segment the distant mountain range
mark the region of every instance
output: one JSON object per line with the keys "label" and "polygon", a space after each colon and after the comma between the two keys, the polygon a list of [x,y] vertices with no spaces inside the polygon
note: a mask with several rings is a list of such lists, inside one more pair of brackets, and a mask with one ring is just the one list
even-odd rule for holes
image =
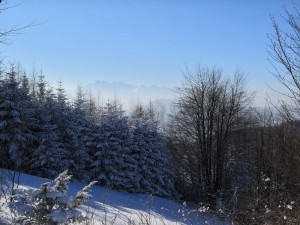
{"label": "distant mountain range", "polygon": [[133,104],[140,102],[144,104],[148,104],[151,100],[154,105],[163,106],[167,109],[169,109],[171,105],[174,98],[174,93],[171,88],[157,86],[155,85],[148,86],[144,85],[138,86],[121,82],[96,81],[85,86],[84,89],[92,93],[92,95],[104,102],[109,99],[118,98],[124,106],[125,109],[129,109]]}

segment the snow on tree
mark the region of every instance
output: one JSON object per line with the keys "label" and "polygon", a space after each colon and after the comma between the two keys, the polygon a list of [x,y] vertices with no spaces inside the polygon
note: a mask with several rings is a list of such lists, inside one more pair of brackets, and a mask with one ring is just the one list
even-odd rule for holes
{"label": "snow on tree", "polygon": [[70,171],[74,174],[76,174],[75,178],[81,180],[87,181],[91,178],[89,178],[89,174],[83,172],[91,162],[90,156],[89,156],[88,152],[87,143],[89,139],[88,135],[90,131],[91,123],[91,122],[85,115],[82,110],[75,110],[77,109],[70,111],[70,115],[69,113],[70,118],[69,127],[72,131],[73,135],[76,140],[77,141],[70,144],[71,150],[71,159],[75,162],[71,164]]}
{"label": "snow on tree", "polygon": [[51,88],[45,88],[47,84],[43,79],[43,77],[39,77],[38,90],[37,95],[38,97],[36,105],[36,113],[35,115],[38,122],[37,123],[35,129],[39,140],[39,144],[33,153],[35,160],[30,167],[30,171],[35,174],[40,176],[49,178],[53,178],[59,174],[59,172],[68,169],[69,161],[68,157],[61,141],[55,114],[57,110],[57,104],[54,99],[54,95]]}
{"label": "snow on tree", "polygon": [[93,138],[93,141],[89,143],[92,159],[91,169],[92,177],[98,180],[100,184],[116,189],[120,189],[132,192],[139,190],[139,178],[136,169],[137,162],[135,160],[130,154],[130,131],[127,117],[125,116],[121,105],[116,100],[111,102],[107,102],[102,112],[100,119],[100,123],[97,127],[98,129],[92,134]]}
{"label": "snow on tree", "polygon": [[43,101],[48,95],[49,97],[49,87],[47,90],[47,82],[45,81],[45,77],[42,72],[38,77],[38,81],[37,86],[38,90],[37,91],[37,98],[39,101]]}
{"label": "snow on tree", "polygon": [[6,78],[1,82],[0,93],[0,140],[1,166],[20,169],[26,167],[28,162],[31,158],[31,151],[34,145],[35,137],[30,130],[32,111],[30,110],[31,102],[28,91],[28,83],[25,77],[23,77],[21,87],[18,79],[17,81],[17,74],[13,66],[7,74]]}
{"label": "snow on tree", "polygon": [[90,180],[89,173],[82,173],[88,166],[91,162],[90,156],[88,153],[88,149],[87,144],[90,139],[89,135],[91,131],[92,125],[92,121],[88,116],[87,101],[83,92],[82,88],[78,87],[77,96],[75,100],[73,105],[73,109],[71,112],[72,123],[74,128],[75,135],[77,136],[77,148],[74,154],[73,158],[76,166],[70,171],[74,174],[77,174],[76,178],[80,180],[86,180],[84,181]]}
{"label": "snow on tree", "polygon": [[120,103],[116,100],[109,102],[102,108],[97,108],[91,96],[86,97],[83,90],[79,88],[75,101],[71,105],[60,82],[55,92],[48,85],[42,73],[38,78],[38,83],[33,82],[34,88],[29,88],[29,81],[25,73],[16,73],[12,68],[5,79],[0,79],[0,166],[8,168],[17,168],[42,177],[53,178],[57,176],[60,171],[69,170],[77,180],[88,181],[92,178],[98,180],[100,184],[116,189],[132,192],[147,193],[163,196],[170,196],[174,190],[173,185],[174,175],[170,166],[170,158],[165,145],[163,136],[159,130],[155,112],[151,107],[147,110],[141,109],[139,113],[131,118],[130,123]]}
{"label": "snow on tree", "polygon": [[72,109],[70,106],[61,82],[60,81],[57,89],[57,93],[54,96],[55,99],[50,99],[52,104],[51,105],[51,109],[47,109],[49,113],[50,111],[51,121],[55,128],[53,131],[53,135],[55,139],[54,146],[53,143],[49,143],[53,147],[49,153],[51,158],[52,163],[57,164],[56,171],[60,171],[73,168],[76,166],[73,157],[77,156],[76,152],[78,144],[78,138],[75,133],[76,128],[72,122],[73,118],[72,117]]}
{"label": "snow on tree", "polygon": [[142,105],[137,105],[131,114],[130,120],[132,132],[132,137],[131,154],[138,163],[138,171],[143,178],[140,180],[141,190],[145,192],[160,196],[170,197],[174,197],[176,192],[174,188],[174,173],[171,166],[171,160],[163,136],[158,129],[158,122],[155,118],[155,113],[152,107],[150,107],[145,111]]}
{"label": "snow on tree", "polygon": [[67,194],[68,186],[67,186],[72,176],[68,175],[68,171],[63,171],[55,180],[55,184],[53,185],[49,182],[42,184],[40,188],[31,190],[18,188],[19,189],[14,189],[11,198],[10,208],[16,216],[16,222],[22,224],[45,224],[49,225],[68,224],[76,222],[82,222],[87,219],[78,208],[93,196],[89,193],[92,185],[97,182],[92,182],[77,193],[75,197],[72,197]]}

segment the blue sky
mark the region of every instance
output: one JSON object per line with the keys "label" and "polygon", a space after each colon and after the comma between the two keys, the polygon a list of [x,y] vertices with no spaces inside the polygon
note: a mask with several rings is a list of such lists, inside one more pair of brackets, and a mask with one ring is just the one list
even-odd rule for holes
{"label": "blue sky", "polygon": [[266,50],[268,41],[267,34],[273,32],[270,17],[270,13],[279,18],[284,4],[289,7],[293,1],[277,0],[232,0],[228,1],[216,0],[207,1],[201,0],[196,1],[170,0],[161,1],[121,0],[102,1],[98,0],[82,1],[53,1],[46,0],[40,1],[28,0],[18,1],[10,0],[10,5],[21,4],[0,14],[0,27],[9,27],[14,25],[41,24],[24,30],[20,34],[9,38],[9,45],[1,46],[1,56],[7,62],[18,62],[29,72],[34,65],[37,70],[42,69],[50,83],[62,80],[68,89],[80,84],[84,85],[99,80],[103,80],[113,82],[120,81],[137,85],[156,85],[172,87],[179,84],[186,66],[192,69],[198,64],[223,67],[225,74],[232,74],[238,66],[247,76],[249,89],[263,93],[268,90],[267,85],[276,86],[275,80],[267,70],[271,68]]}

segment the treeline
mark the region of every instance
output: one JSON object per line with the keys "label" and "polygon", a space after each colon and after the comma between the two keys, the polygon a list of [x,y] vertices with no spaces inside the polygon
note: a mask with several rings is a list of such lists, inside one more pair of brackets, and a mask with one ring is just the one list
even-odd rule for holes
{"label": "treeline", "polygon": [[48,85],[43,74],[38,75],[37,79],[30,79],[25,73],[12,66],[8,72],[1,71],[0,91],[0,167],[25,172],[47,178],[53,178],[66,169],[79,181],[86,181],[97,180],[100,184],[110,188],[139,193],[148,193],[160,196],[169,197],[177,196],[174,189],[174,172],[170,163],[170,156],[165,143],[165,138],[158,126],[157,114],[151,104],[146,108],[141,105],[136,105],[128,117],[117,100],[108,101],[101,106],[97,106],[94,99],[85,95],[82,89],[78,88],[77,95],[73,101],[69,100],[61,83],[55,91]]}
{"label": "treeline", "polygon": [[187,72],[183,83],[178,89],[178,97],[176,103],[176,111],[172,114],[168,128],[168,145],[172,153],[174,166],[176,167],[178,176],[177,189],[184,199],[191,201],[204,207],[208,207],[221,215],[229,216],[239,224],[300,224],[299,214],[300,174],[300,120],[295,117],[291,117],[291,113],[286,106],[271,107],[264,109],[257,109],[252,107],[252,94],[247,92],[242,72],[237,71],[231,79],[226,79],[221,69],[200,67],[193,72]]}

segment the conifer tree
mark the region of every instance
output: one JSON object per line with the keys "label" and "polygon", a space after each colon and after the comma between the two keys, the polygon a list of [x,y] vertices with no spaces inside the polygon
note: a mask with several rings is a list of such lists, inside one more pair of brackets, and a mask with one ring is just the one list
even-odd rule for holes
{"label": "conifer tree", "polygon": [[23,84],[23,88],[20,88],[19,83],[17,79],[17,74],[12,66],[5,79],[2,83],[0,94],[0,144],[2,159],[2,166],[10,168],[14,168],[19,170],[25,166],[25,162],[29,159],[31,155],[30,148],[34,139],[31,133],[26,124],[29,120],[29,114],[28,108],[30,100],[28,96],[27,87],[25,87],[26,83],[25,80]]}
{"label": "conifer tree", "polygon": [[87,219],[78,208],[93,196],[90,193],[91,186],[97,182],[92,182],[86,186],[73,197],[68,195],[67,191],[68,189],[68,184],[72,176],[67,173],[69,171],[64,171],[58,175],[58,177],[54,180],[56,184],[51,184],[51,182],[44,183],[37,189],[24,189],[20,188],[14,189],[9,206],[16,216],[16,220],[17,224],[43,225],[44,224],[50,225],[67,224],[78,224],[84,223]]}
{"label": "conifer tree", "polygon": [[158,127],[158,122],[155,117],[155,113],[152,107],[149,107],[146,111],[141,105],[137,105],[134,109],[131,115],[132,137],[131,153],[138,163],[138,170],[142,178],[140,182],[142,192],[145,192],[160,196],[171,197],[175,197],[174,180],[174,174],[170,165],[171,163],[170,156],[167,149],[162,133],[159,132]]}
{"label": "conifer tree", "polygon": [[31,171],[35,174],[44,177],[53,178],[63,171],[69,168],[70,158],[64,146],[63,141],[61,137],[61,130],[58,123],[62,121],[59,117],[61,112],[55,99],[55,95],[51,87],[49,87],[44,78],[44,74],[40,74],[39,79],[37,85],[38,88],[37,93],[37,108],[36,119],[38,120],[37,129],[36,131],[38,135],[39,143],[38,147],[35,149],[34,154],[35,160],[31,167]]}
{"label": "conifer tree", "polygon": [[121,189],[133,192],[139,189],[139,182],[136,170],[137,163],[130,154],[130,146],[129,142],[130,138],[130,132],[128,124],[128,120],[126,116],[124,116],[124,112],[121,105],[116,100],[106,104],[103,110],[98,128],[100,128],[98,132],[94,134],[93,150],[92,154],[93,160],[91,171],[93,175],[93,178],[97,179],[101,184],[116,189]]}

